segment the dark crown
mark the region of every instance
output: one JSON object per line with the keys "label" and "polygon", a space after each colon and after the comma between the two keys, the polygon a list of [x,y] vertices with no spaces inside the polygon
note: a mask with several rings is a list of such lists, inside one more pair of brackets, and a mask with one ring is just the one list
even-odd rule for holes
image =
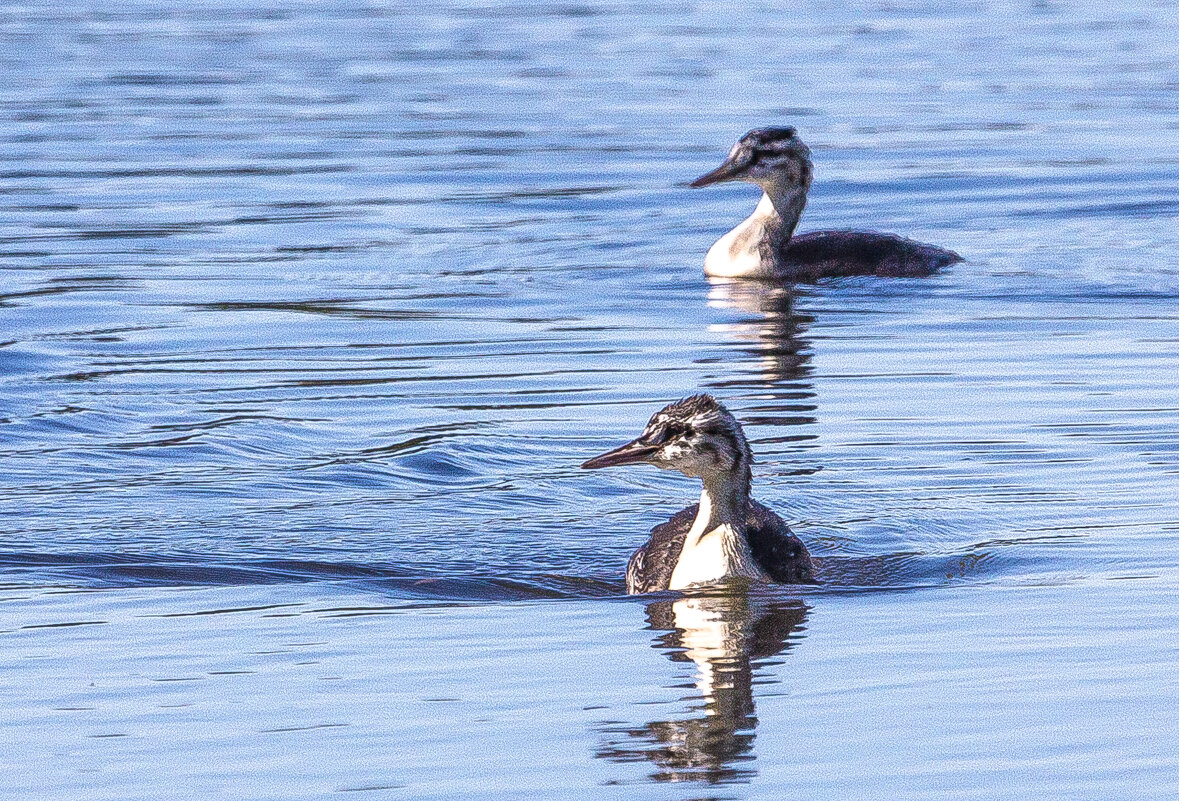
{"label": "dark crown", "polygon": [[769,127],[754,129],[746,133],[741,139],[741,141],[748,141],[752,144],[767,145],[776,142],[788,140],[792,140],[796,138],[796,129],[790,125],[783,127]]}
{"label": "dark crown", "polygon": [[644,431],[644,441],[652,441],[652,444],[660,443],[694,432],[710,438],[719,438],[731,442],[734,452],[753,460],[741,425],[726,407],[710,394],[697,394],[668,405],[653,415]]}

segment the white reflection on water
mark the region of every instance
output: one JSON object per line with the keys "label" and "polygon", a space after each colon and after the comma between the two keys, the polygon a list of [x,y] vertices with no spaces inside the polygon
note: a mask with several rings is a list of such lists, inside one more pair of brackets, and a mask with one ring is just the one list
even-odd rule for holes
{"label": "white reflection on water", "polygon": [[653,644],[674,662],[690,663],[693,668],[692,686],[696,692],[687,698],[686,717],[648,722],[639,727],[604,726],[599,732],[604,742],[595,755],[616,762],[651,761],[655,766],[649,777],[658,782],[699,781],[710,785],[749,782],[757,773],[754,754],[757,722],[753,687],[760,670],[761,684],[772,683],[763,669],[767,660],[788,648],[806,617],[807,607],[799,602],[786,602],[748,594],[739,588],[732,592],[694,595],[676,600],[658,600],[646,606],[650,628],[663,632]]}

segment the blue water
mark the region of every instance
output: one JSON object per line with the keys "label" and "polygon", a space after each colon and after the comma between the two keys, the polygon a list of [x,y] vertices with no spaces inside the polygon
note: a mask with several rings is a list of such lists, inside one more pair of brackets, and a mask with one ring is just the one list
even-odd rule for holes
{"label": "blue water", "polygon": [[[1174,687],[1179,514],[1179,228],[1179,14],[1173,4],[816,4],[805,6],[583,5],[246,3],[0,5],[0,561],[0,730],[0,794],[18,798],[469,798],[996,798],[1173,798],[1179,782]],[[579,462],[634,435],[660,405],[700,390],[716,393],[743,421],[756,454],[754,495],[783,515],[819,560],[823,584],[729,597],[625,599],[622,575],[629,552],[698,491],[690,480],[648,468],[584,473]],[[792,123],[815,153],[816,179],[800,230],[853,227],[890,231],[957,250],[966,260],[929,279],[850,279],[797,288],[707,282],[700,268],[707,247],[751,210],[758,192],[744,185],[688,190],[747,128]]]}

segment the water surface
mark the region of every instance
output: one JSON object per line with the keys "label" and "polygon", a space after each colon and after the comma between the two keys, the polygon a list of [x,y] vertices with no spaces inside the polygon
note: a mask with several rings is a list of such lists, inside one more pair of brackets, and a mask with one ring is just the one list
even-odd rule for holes
{"label": "water surface", "polygon": [[[273,7],[247,4],[0,5],[5,87],[0,93],[0,621],[5,644],[0,692],[13,797],[373,797],[930,798],[1174,796],[1178,739],[1173,708],[1179,513],[1179,312],[1176,12],[1171,5],[818,4],[785,12],[769,5],[722,10],[692,5],[314,4]],[[694,499],[690,480],[648,469],[581,473],[580,461],[628,438],[665,402],[703,389],[719,396],[744,422],[757,456],[755,494],[785,516],[821,562],[824,584],[728,597],[623,599],[622,568],[649,528]],[[817,179],[800,229],[869,226],[953,248],[967,259],[929,280],[854,279],[796,288],[706,282],[702,253],[757,202],[750,186],[686,189],[748,127],[793,123],[814,151]]]}

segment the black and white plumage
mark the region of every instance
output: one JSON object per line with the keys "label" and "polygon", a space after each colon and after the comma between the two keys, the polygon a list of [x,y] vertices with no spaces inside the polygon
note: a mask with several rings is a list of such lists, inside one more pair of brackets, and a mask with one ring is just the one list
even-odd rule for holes
{"label": "black and white plumage", "polygon": [[[776,513],[756,501],[751,500],[745,516],[743,532],[755,561],[774,582],[791,584],[814,583],[813,568],[806,548]],[[628,593],[644,593],[668,589],[675,566],[687,535],[698,513],[699,504],[694,504],[677,513],[667,522],[653,528],[648,542],[633,553],[628,562],[626,577]]]}
{"label": "black and white plumage", "polygon": [[778,515],[750,497],[752,453],[739,423],[725,407],[710,395],[699,394],[674,403],[655,413],[638,439],[585,462],[581,467],[591,469],[644,462],[702,479],[703,487],[700,503],[686,508],[652,530],[650,540],[631,556],[626,575],[628,593],[640,593],[680,588],[738,577],[786,583],[814,583],[814,569],[806,548]]}
{"label": "black and white plumage", "polygon": [[705,273],[717,277],[742,277],[798,281],[855,275],[875,275],[897,277],[926,276],[962,258],[952,251],[892,234],[863,231],[820,231],[793,235],[804,208],[813,173],[809,149],[798,137],[793,127],[774,127],[751,130],[736,143],[721,166],[690,183],[695,188],[738,179],[761,186],[765,194],[751,216],[719,240],[709,250],[705,260]]}

